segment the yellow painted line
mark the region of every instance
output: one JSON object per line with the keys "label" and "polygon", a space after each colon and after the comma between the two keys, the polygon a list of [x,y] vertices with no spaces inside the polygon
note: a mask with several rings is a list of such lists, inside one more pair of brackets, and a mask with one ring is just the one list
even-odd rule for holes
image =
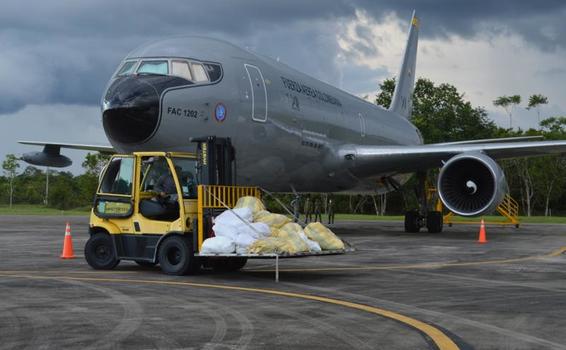
{"label": "yellow painted line", "polygon": [[436,327],[410,317],[399,314],[388,310],[361,304],[325,297],[313,295],[267,289],[253,288],[224,285],[185,282],[133,279],[111,278],[83,277],[51,276],[21,275],[9,274],[0,274],[1,277],[37,279],[50,280],[65,280],[95,282],[128,283],[141,284],[167,285],[217,289],[267,294],[272,295],[316,301],[323,303],[332,304],[363,311],[394,320],[409,326],[423,333],[429,337],[440,350],[455,350],[459,348],[449,337]]}
{"label": "yellow painted line", "polygon": [[[335,271],[377,270],[387,270],[410,269],[429,269],[447,267],[472,266],[482,265],[501,264],[521,262],[534,260],[538,260],[551,257],[556,257],[566,253],[566,245],[547,254],[507,259],[485,260],[465,262],[436,262],[413,264],[389,265],[368,265],[358,266],[336,267],[308,268],[295,268],[279,269],[280,272],[312,272]],[[246,272],[273,272],[273,269],[245,269]]]}

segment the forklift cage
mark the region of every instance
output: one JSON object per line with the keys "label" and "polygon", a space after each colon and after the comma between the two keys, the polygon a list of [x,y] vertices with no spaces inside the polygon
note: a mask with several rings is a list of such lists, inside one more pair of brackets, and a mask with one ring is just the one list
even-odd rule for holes
{"label": "forklift cage", "polygon": [[198,236],[198,251],[200,252],[204,238],[204,225],[206,212],[211,212],[216,209],[226,209],[226,207],[233,208],[239,199],[246,196],[252,196],[261,199],[261,192],[259,187],[227,186],[223,185],[199,185],[197,191],[198,195],[197,212]]}

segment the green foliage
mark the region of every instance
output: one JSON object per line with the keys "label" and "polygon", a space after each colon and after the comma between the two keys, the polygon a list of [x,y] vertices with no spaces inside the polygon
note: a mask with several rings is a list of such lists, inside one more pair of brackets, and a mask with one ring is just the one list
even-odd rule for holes
{"label": "green foliage", "polygon": [[540,94],[534,94],[529,97],[529,99],[527,109],[529,110],[535,108],[537,111],[537,115],[539,125],[540,123],[540,106],[548,103],[548,98]]}
{"label": "green foliage", "polygon": [[[426,143],[433,143],[493,137],[497,129],[494,123],[488,119],[486,111],[480,107],[473,107],[470,102],[464,100],[463,95],[453,85],[447,84],[436,85],[428,79],[418,78],[413,95],[413,106],[412,121],[420,130]],[[380,86],[380,91],[376,98],[376,103],[387,108],[390,104],[395,85],[394,79],[386,79]]]}
{"label": "green foliage", "polygon": [[563,139],[566,134],[566,117],[562,116],[558,117],[551,117],[543,120],[539,123],[544,133],[546,139]]}
{"label": "green foliage", "polygon": [[493,101],[494,106],[501,107],[505,110],[509,117],[509,128],[512,129],[512,116],[513,108],[521,103],[521,99],[520,95],[514,95],[510,96],[501,96],[497,98],[497,99]]}
{"label": "green foliage", "polygon": [[2,164],[2,168],[9,179],[9,190],[8,188],[9,196],[9,205],[11,208],[13,204],[14,194],[14,179],[17,173],[17,170],[20,166],[18,162],[18,158],[12,154],[7,154],[5,159]]}
{"label": "green foliage", "polygon": [[75,208],[83,205],[80,200],[80,190],[78,182],[74,178],[72,174],[68,172],[58,172],[53,174],[50,179],[50,206],[59,209],[65,210]]}
{"label": "green foliage", "polygon": [[100,153],[96,153],[92,154],[88,152],[81,166],[86,170],[86,174],[91,175],[98,177],[100,174],[103,168],[106,164],[110,158],[110,155]]}
{"label": "green foliage", "polygon": [[547,104],[548,102],[548,98],[540,94],[534,94],[529,97],[529,100],[527,109],[537,108],[539,106],[543,104]]}
{"label": "green foliage", "polygon": [[13,177],[17,174],[17,170],[20,166],[18,162],[18,158],[13,154],[7,154],[5,159],[2,164],[2,167],[4,171],[8,177]]}

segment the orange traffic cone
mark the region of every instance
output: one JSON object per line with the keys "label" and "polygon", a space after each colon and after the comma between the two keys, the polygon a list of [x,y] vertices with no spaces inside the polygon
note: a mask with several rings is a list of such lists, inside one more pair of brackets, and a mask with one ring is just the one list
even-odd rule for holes
{"label": "orange traffic cone", "polygon": [[72,241],[70,224],[67,221],[66,225],[64,242],[62,254],[61,254],[60,258],[65,259],[71,259],[76,257],[74,255]]}
{"label": "orange traffic cone", "polygon": [[483,243],[487,243],[486,232],[485,227],[484,220],[482,217],[481,221],[479,234],[478,243],[483,244]]}

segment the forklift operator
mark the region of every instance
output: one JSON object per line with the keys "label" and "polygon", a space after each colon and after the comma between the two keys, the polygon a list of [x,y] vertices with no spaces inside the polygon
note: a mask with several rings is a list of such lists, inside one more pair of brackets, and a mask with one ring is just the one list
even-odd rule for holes
{"label": "forklift operator", "polygon": [[[174,178],[168,169],[166,173],[160,176],[155,185],[154,190],[158,193],[159,197],[165,199],[167,196],[170,202],[177,202],[178,196]],[[180,174],[182,170],[179,166],[175,166],[175,170],[177,174]]]}

